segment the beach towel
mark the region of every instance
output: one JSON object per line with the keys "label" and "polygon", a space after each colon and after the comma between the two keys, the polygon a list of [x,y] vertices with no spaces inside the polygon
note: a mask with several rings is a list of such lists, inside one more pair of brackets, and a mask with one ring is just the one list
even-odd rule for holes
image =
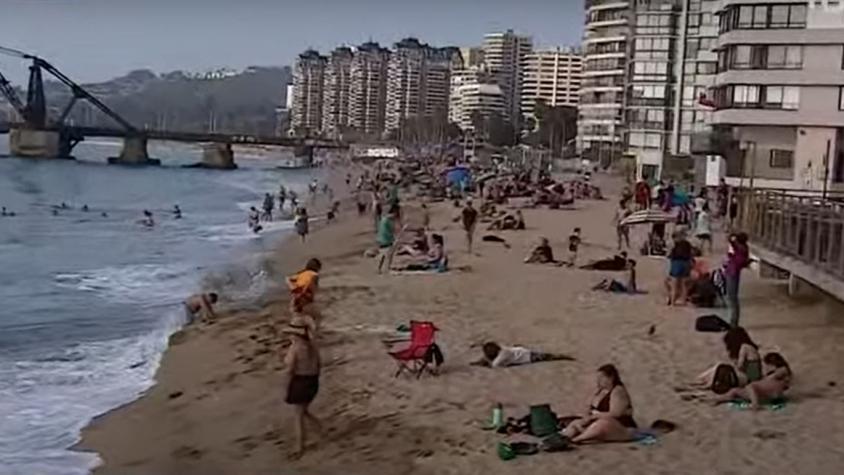
{"label": "beach towel", "polygon": [[[778,399],[773,399],[760,404],[760,407],[773,411],[778,411],[782,410],[788,405],[788,398],[776,398]],[[735,400],[729,402],[728,405],[731,409],[738,410],[750,410],[750,402],[745,400]]]}

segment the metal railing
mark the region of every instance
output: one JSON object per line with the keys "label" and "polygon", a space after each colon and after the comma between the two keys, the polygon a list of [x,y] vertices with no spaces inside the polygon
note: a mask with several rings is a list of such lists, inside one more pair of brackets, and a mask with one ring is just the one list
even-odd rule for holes
{"label": "metal railing", "polygon": [[763,189],[759,190],[742,189],[735,191],[739,201],[739,226],[749,234],[752,244],[783,255],[791,257],[840,279],[844,279],[844,201],[840,195],[824,198],[819,193]]}

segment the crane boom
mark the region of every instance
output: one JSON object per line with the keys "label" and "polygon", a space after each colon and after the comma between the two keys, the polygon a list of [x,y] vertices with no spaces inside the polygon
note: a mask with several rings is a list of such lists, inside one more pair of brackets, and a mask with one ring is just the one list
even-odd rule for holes
{"label": "crane boom", "polygon": [[17,112],[21,117],[25,117],[25,106],[8,80],[0,72],[0,92]]}

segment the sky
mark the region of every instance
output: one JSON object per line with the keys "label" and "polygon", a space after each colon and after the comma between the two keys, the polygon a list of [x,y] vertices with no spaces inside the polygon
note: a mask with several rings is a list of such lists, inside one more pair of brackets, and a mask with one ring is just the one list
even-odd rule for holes
{"label": "sky", "polygon": [[[389,45],[408,35],[436,46],[471,46],[480,44],[484,33],[511,28],[519,33],[531,35],[539,46],[578,46],[582,34],[583,0],[200,0],[0,0],[0,45],[40,55],[79,82],[103,81],[135,69],[150,69],[158,73],[176,70],[203,71],[220,67],[242,68],[251,65],[290,65],[298,54],[310,46],[326,53],[339,44],[355,45],[371,39]],[[25,82],[27,73],[26,65],[21,60],[0,55],[0,71],[15,83]]]}

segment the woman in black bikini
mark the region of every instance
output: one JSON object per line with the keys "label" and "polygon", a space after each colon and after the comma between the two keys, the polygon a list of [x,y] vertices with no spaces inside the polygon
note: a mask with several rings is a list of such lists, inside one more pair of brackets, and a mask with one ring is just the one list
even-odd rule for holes
{"label": "woman in black bikini", "polygon": [[589,411],[584,417],[569,424],[562,433],[575,443],[602,442],[624,442],[633,440],[633,433],[637,426],[633,416],[633,410],[629,395],[619,376],[617,369],[611,363],[598,368],[597,386],[598,392],[591,398]]}
{"label": "woman in black bikini", "polygon": [[321,365],[318,351],[312,339],[310,327],[304,320],[294,318],[283,331],[291,337],[291,345],[284,359],[285,364],[286,388],[285,402],[295,407],[296,450],[291,458],[298,458],[304,453],[305,441],[305,424],[306,420],[312,423],[318,431],[322,429],[318,419],[310,413],[309,406],[316,396],[319,388],[319,378]]}

